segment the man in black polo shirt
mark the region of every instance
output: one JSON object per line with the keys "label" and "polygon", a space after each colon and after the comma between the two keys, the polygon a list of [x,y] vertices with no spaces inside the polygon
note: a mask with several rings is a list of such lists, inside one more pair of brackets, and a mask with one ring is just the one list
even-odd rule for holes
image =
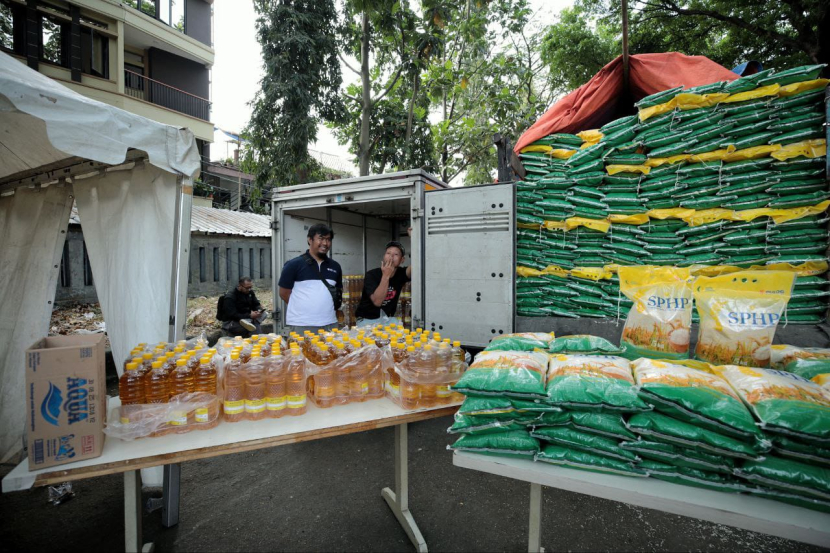
{"label": "man in black polo shirt", "polygon": [[360,302],[355,312],[357,326],[370,326],[376,324],[401,324],[400,320],[395,317],[397,306],[401,291],[406,282],[411,281],[411,267],[401,267],[405,254],[404,247],[400,242],[392,241],[387,244],[381,267],[368,271],[364,278],[364,285]]}

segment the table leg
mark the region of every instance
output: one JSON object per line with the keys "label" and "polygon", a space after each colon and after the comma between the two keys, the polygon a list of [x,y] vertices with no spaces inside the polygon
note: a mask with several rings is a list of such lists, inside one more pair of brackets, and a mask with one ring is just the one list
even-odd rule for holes
{"label": "table leg", "polygon": [[141,551],[144,553],[151,553],[154,549],[153,543],[143,544],[142,533],[142,508],[141,504],[142,492],[141,478],[139,470],[124,472],[124,493],[125,549],[126,553],[137,553]]}
{"label": "table leg", "polygon": [[544,549],[541,546],[541,519],[542,497],[542,485],[531,482],[530,489],[529,528],[528,553],[544,553]]}
{"label": "table leg", "polygon": [[164,527],[171,527],[177,525],[179,520],[180,477],[180,464],[165,465],[163,468],[163,488],[162,523]]}
{"label": "table leg", "polygon": [[395,492],[386,487],[382,491],[382,496],[386,501],[418,552],[428,552],[425,541],[408,507],[408,432],[407,423],[395,426]]}

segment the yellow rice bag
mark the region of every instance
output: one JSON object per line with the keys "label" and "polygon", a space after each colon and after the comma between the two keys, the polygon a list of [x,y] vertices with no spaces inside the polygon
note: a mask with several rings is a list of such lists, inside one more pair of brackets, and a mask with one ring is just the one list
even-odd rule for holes
{"label": "yellow rice bag", "polygon": [[645,266],[627,266],[619,268],[620,292],[634,302],[627,316],[620,344],[624,357],[632,360],[641,357],[656,359],[679,359],[688,358],[692,309],[692,291],[689,268]]}
{"label": "yellow rice bag", "polygon": [[771,347],[776,327],[791,295],[795,276],[793,272],[779,271],[741,271],[714,277],[698,277],[693,286],[693,293],[700,319],[700,328],[695,354],[695,358],[717,365],[739,365],[757,367],[768,367],[770,363]]}

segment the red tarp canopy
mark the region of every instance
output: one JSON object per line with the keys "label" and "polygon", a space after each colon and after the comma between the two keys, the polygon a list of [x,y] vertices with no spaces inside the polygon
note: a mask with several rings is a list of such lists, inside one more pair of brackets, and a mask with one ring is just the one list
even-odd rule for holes
{"label": "red tarp canopy", "polygon": [[630,56],[629,91],[624,90],[622,56],[618,57],[604,67],[592,79],[557,102],[519,138],[513,150],[517,153],[524,147],[541,138],[553,133],[574,133],[599,127],[618,117],[634,112],[633,103],[651,94],[678,86],[691,87],[722,81],[734,81],[738,75],[703,56],[688,56],[676,52],[666,53],[640,54]]}

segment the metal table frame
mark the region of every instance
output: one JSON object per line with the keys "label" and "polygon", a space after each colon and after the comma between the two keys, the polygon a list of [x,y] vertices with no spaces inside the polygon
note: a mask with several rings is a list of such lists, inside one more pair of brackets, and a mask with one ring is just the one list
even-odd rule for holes
{"label": "metal table frame", "polygon": [[546,486],[626,503],[781,537],[830,548],[830,514],[819,512],[775,501],[747,495],[720,492],[676,484],[655,479],[621,476],[570,469],[520,458],[497,457],[459,451],[453,454],[453,465],[519,480],[530,483],[530,497],[528,551],[532,553],[544,551],[541,546],[542,486]]}
{"label": "metal table frame", "polygon": [[[327,409],[319,409],[310,404],[307,413],[301,416],[259,421],[248,421],[231,424],[222,422],[214,429],[125,442],[113,439],[106,441],[102,457],[35,471],[28,471],[28,460],[24,460],[3,479],[3,492],[8,492],[110,474],[124,473],[124,504],[125,548],[126,552],[153,551],[153,544],[142,542],[141,469],[164,465],[163,523],[168,527],[178,523],[180,462],[195,460],[366,431],[391,426],[395,426],[395,489],[385,488],[380,492],[418,552],[427,552],[427,544],[409,508],[408,493],[408,424],[453,414],[457,409],[457,404],[416,411],[405,411],[385,398]],[[176,447],[175,443],[184,443],[185,447]]]}

